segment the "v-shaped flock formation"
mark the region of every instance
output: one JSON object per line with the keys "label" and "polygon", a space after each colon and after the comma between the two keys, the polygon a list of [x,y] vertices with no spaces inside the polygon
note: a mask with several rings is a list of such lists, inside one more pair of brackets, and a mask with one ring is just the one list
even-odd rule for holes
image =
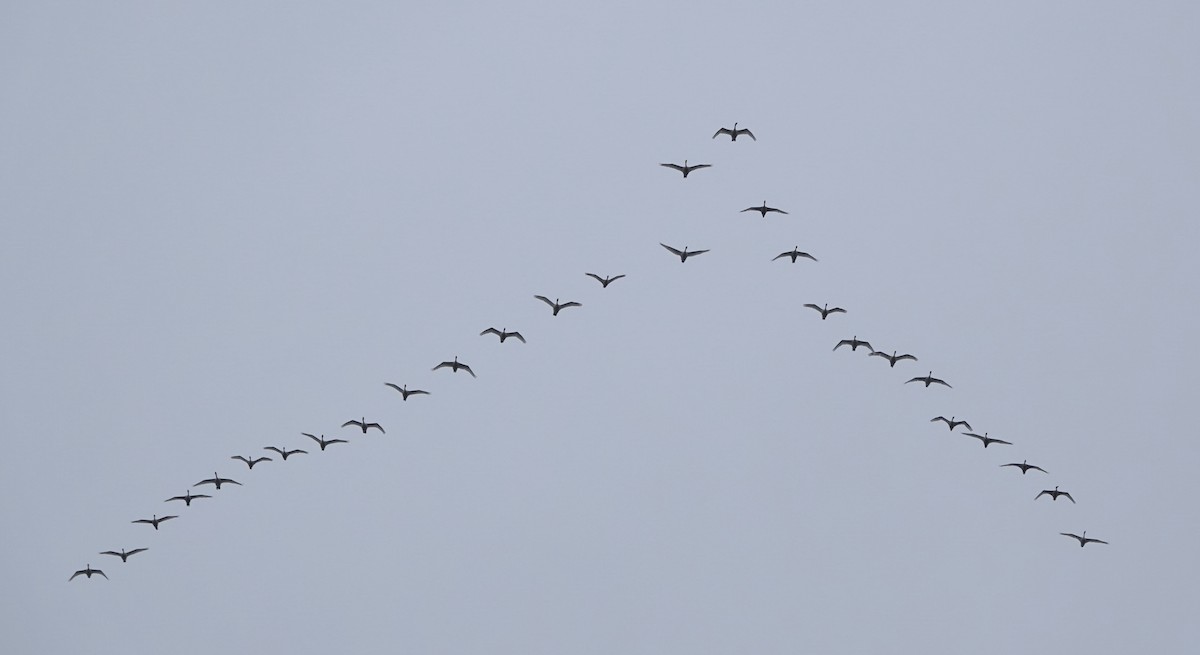
{"label": "v-shaped flock formation", "polygon": [[[916,356],[894,350],[890,355],[854,335],[848,339],[842,339],[833,348],[834,352],[846,345],[855,353],[861,347],[871,356],[882,357],[893,367],[906,360],[918,361]],[[961,435],[979,440],[985,449],[994,444],[1013,445],[1008,441],[975,432],[971,424],[952,415],[949,419],[943,416],[933,417],[930,422],[943,422],[952,433],[961,425],[967,429]],[[480,336],[495,335],[501,345],[510,337],[526,344],[526,338],[519,332],[489,327],[480,332]],[[446,367],[452,372],[464,371],[474,378],[478,376],[468,364],[455,357],[449,361],[443,361],[432,367],[432,372]],[[548,305],[555,317],[564,309],[584,306],[580,302],[552,300],[541,294],[532,297]],[[659,244],[684,264],[691,258],[711,251],[707,249],[691,250],[686,246],[681,250],[664,243]],[[197,481],[192,487],[211,485],[218,491],[224,485],[242,485],[242,483],[214,472],[212,477]],[[691,164],[685,159],[683,164],[663,163],[659,165],[681,172],[684,180],[694,171],[711,168],[712,164]],[[357,427],[365,436],[371,428],[386,433],[380,423],[367,421],[366,417],[345,421],[340,427]],[[803,307],[817,311],[823,321],[832,315],[848,313],[845,308],[806,302]],[[935,377],[930,370],[926,375],[913,377],[904,383],[922,383],[925,388],[936,385],[952,388],[945,380]],[[757,140],[753,133],[735,123],[733,128],[720,128],[712,138],[726,134],[734,143],[741,134]],[[797,247],[774,256],[772,261],[787,257],[795,264],[800,257],[817,262],[817,258]],[[350,443],[346,439],[318,436],[308,433],[300,433],[315,442],[323,452],[329,445]],[[414,395],[430,395],[430,391],[384,382],[389,387],[400,393],[404,402]],[[103,551],[98,554],[119,557],[124,563],[133,555],[147,551],[147,547]],[[298,454],[308,454],[306,450],[275,446],[266,446],[262,449],[274,452],[283,460]],[[274,461],[271,457],[234,455],[230,459],[241,461],[251,470],[260,463]],[[131,523],[144,523],[158,530],[161,523],[178,518],[175,514],[159,517],[154,513],[151,518],[136,519]],[[205,494],[192,494],[189,489],[184,495],[170,497],[163,502],[182,501],[187,508],[194,500],[212,498]],[[771,207],[764,200],[761,206],[747,207],[740,212],[758,211],[764,219],[769,212],[787,216],[787,211]],[[1046,470],[1025,461],[1006,463],[999,466],[1019,468],[1023,476],[1032,470],[1047,474]],[[626,276],[622,274],[603,276],[586,271],[585,276],[593,278],[604,288]],[[1045,495],[1056,501],[1061,495],[1075,504],[1071,494],[1056,487],[1052,490],[1043,490],[1036,496],[1035,501]],[[87,566],[74,572],[68,581],[82,575],[89,579],[96,575],[108,578],[104,571]],[[1065,532],[1059,534],[1077,540],[1082,547],[1089,543],[1107,544],[1109,542],[1087,537],[1085,530],[1082,535]]]}

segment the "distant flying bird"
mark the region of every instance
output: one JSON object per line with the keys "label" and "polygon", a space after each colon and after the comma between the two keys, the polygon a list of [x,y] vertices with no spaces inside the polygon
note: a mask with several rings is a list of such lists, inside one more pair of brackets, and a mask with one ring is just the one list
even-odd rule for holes
{"label": "distant flying bird", "polygon": [[582,307],[582,303],[571,301],[564,303],[560,303],[557,297],[552,303],[547,297],[539,295],[534,295],[533,298],[540,300],[548,305],[552,308],[553,314],[555,317],[563,309],[573,307]]}
{"label": "distant flying bird", "polygon": [[908,359],[915,361],[917,361],[917,358],[911,354],[897,355],[895,349],[890,356],[883,352],[879,351],[875,351],[870,354],[870,356],[879,356],[884,358],[889,362],[891,367],[894,367],[897,362]]}
{"label": "distant flying bird", "polygon": [[339,443],[350,443],[346,440],[342,439],[325,439],[323,433],[319,439],[318,437],[308,433],[300,433],[304,436],[311,438],[319,444],[322,451],[326,448],[327,445]]}
{"label": "distant flying bird", "polygon": [[834,348],[835,351],[843,345],[849,345],[852,349],[852,351],[856,351],[859,346],[864,347],[873,352],[874,351],[869,342],[858,340],[856,336],[849,340],[842,339]]}
{"label": "distant flying bird", "polygon": [[827,302],[822,308],[812,303],[803,304],[804,307],[813,309],[821,313],[822,320],[826,320],[829,314],[838,313],[847,313],[844,309],[839,307],[829,308]]}
{"label": "distant flying bird", "polygon": [[1054,490],[1043,490],[1035,497],[1035,501],[1043,495],[1050,495],[1055,502],[1059,496],[1066,496],[1074,505],[1076,502],[1071,495],[1065,491],[1059,491],[1057,485]]}
{"label": "distant flying bird", "polygon": [[69,582],[79,575],[85,575],[88,579],[97,574],[108,579],[106,574],[102,570],[96,569],[92,569],[88,563],[85,569],[76,571],[68,580]]}
{"label": "distant flying bird", "polygon": [[252,469],[255,465],[264,461],[273,461],[273,459],[268,457],[249,458],[245,456],[235,455],[230,458],[242,461],[247,464],[248,468]]}
{"label": "distant flying bird", "polygon": [[1108,544],[1108,542],[1097,539],[1086,537],[1086,531],[1084,531],[1082,536],[1077,535],[1070,533],[1060,533],[1061,535],[1073,538],[1079,541],[1082,549],[1088,542],[1093,543]]}
{"label": "distant flying bird", "polygon": [[986,431],[982,436],[971,432],[965,432],[961,435],[979,439],[982,443],[984,448],[986,448],[993,443],[997,443],[1007,445],[1012,445],[1012,443],[1007,441],[988,437],[988,433]]}
{"label": "distant flying bird", "polygon": [[418,389],[411,390],[407,390],[407,384],[402,387],[394,384],[385,382],[385,386],[391,387],[402,394],[402,398],[405,402],[410,395],[429,395],[430,392]]}
{"label": "distant flying bird", "polygon": [[750,130],[745,128],[737,128],[738,123],[735,122],[733,129],[725,128],[721,128],[713,135],[713,139],[722,134],[730,135],[732,141],[736,141],[737,136],[744,134],[748,135],[751,139],[756,141],[756,138]]}
{"label": "distant flying bird", "polygon": [[936,383],[952,388],[951,385],[940,379],[932,377],[932,373],[931,370],[927,376],[919,377],[915,377],[907,381],[906,383],[917,382],[924,382],[926,388],[928,388],[931,384]]}
{"label": "distant flying bird", "polygon": [[742,210],[738,213],[742,213],[750,211],[759,211],[764,219],[766,214],[771,212],[775,212],[787,215],[788,212],[780,209],[768,207],[765,199],[762,206],[753,206]]}
{"label": "distant flying bird", "polygon": [[514,337],[523,343],[527,343],[525,339],[520,333],[515,331],[511,332],[506,331],[506,329],[497,330],[493,327],[489,327],[489,328],[481,332],[480,336],[490,333],[495,334],[499,337],[501,344],[509,337]]}
{"label": "distant flying bird", "polygon": [[367,433],[368,429],[373,428],[377,429],[382,433],[386,433],[380,424],[376,423],[367,423],[364,416],[361,420],[350,420],[342,424],[342,427],[356,426],[360,428],[363,434]]}
{"label": "distant flying bird", "polygon": [[221,478],[215,471],[213,478],[203,480],[193,485],[194,487],[206,484],[213,484],[218,491],[220,489],[222,484],[235,484],[241,486],[241,483],[231,479]]}
{"label": "distant flying bird", "polygon": [[958,425],[965,425],[968,430],[973,430],[972,426],[966,420],[955,420],[956,416],[952,416],[949,420],[942,416],[938,416],[930,420],[930,422],[944,421],[952,432]]}
{"label": "distant flying bird", "polygon": [[444,367],[448,367],[452,369],[452,372],[456,372],[460,369],[466,370],[473,377],[478,377],[468,365],[457,362],[457,355],[452,362],[444,361],[432,368],[435,371]]}
{"label": "distant flying bird", "polygon": [[681,263],[686,262],[687,258],[709,252],[709,250],[698,250],[689,252],[686,246],[682,251],[676,249],[660,242],[660,245],[675,255],[680,257]]}
{"label": "distant flying bird", "polygon": [[625,274],[621,274],[609,277],[602,278],[596,274],[590,273],[585,273],[585,275],[589,276],[595,279],[602,284],[602,288],[606,288],[610,283],[627,276]]}
{"label": "distant flying bird", "polygon": [[813,256],[806,252],[799,251],[797,246],[791,251],[783,252],[771,259],[774,261],[784,257],[790,257],[792,264],[796,262],[798,258],[802,257],[810,259],[815,262],[819,261]]}
{"label": "distant flying bird", "polygon": [[263,449],[275,451],[277,453],[286,461],[288,457],[297,454],[308,454],[306,450],[298,449],[288,450],[286,447],[282,448],[274,446],[268,446]]}
{"label": "distant flying bird", "polygon": [[1031,469],[1040,471],[1044,473],[1048,473],[1046,470],[1038,466],[1027,464],[1027,460],[1023,460],[1023,463],[1009,463],[1000,465],[1000,467],[1016,467],[1020,468],[1023,475],[1027,473],[1027,471]]}
{"label": "distant flying bird", "polygon": [[687,159],[682,166],[676,164],[668,163],[662,163],[661,166],[673,169],[682,172],[684,178],[687,178],[688,174],[692,171],[712,166],[709,164],[688,165]]}
{"label": "distant flying bird", "polygon": [[122,562],[126,562],[128,557],[141,552],[148,550],[148,548],[137,548],[126,552],[123,548],[120,552],[112,551],[105,551],[98,554],[117,556],[121,558]]}
{"label": "distant flying bird", "polygon": [[133,523],[143,523],[152,525],[156,531],[158,529],[158,525],[162,522],[170,520],[178,517],[174,515],[170,515],[159,518],[155,515],[152,515],[152,519],[139,519],[130,522]]}
{"label": "distant flying bird", "polygon": [[185,493],[185,495],[172,497],[164,501],[165,502],[180,500],[185,502],[185,506],[190,506],[190,502],[195,499],[204,498],[212,498],[208,495],[202,494],[191,495],[190,490]]}

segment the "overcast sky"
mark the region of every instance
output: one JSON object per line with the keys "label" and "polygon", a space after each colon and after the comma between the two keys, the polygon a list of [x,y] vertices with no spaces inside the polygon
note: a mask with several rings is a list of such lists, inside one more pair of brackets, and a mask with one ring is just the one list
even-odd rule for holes
{"label": "overcast sky", "polygon": [[[1195,3],[1035,2],[560,3],[40,2],[0,2],[0,412],[6,449],[0,461],[0,553],[7,606],[0,614],[0,644],[7,653],[375,652],[561,654],[1185,652],[1200,642],[1195,403],[1200,388],[1198,223],[1200,164],[1200,12]],[[214,473],[241,481],[187,507],[164,501]],[[896,364],[833,345],[853,336],[918,358]],[[951,414],[1012,445],[989,446],[930,422]],[[310,451],[248,469],[231,455],[267,455],[268,444]],[[533,294],[584,303],[554,316]],[[658,244],[711,250],[682,264]],[[478,336],[490,326],[520,331],[529,343]],[[322,453],[301,431],[349,439]],[[711,163],[686,179],[658,163]],[[387,434],[338,427],[360,417],[383,424]],[[479,376],[429,369],[456,356]],[[709,138],[736,121],[758,138]],[[384,381],[432,391],[405,402]],[[150,515],[179,515],[159,530],[130,522]],[[1080,546],[1059,532],[1085,532],[1110,544]],[[954,388],[903,383],[931,371]],[[1057,484],[1078,502],[1033,497]],[[797,246],[820,261],[770,259]],[[628,275],[604,289],[583,273]],[[808,302],[848,309],[822,321]],[[110,578],[66,578],[89,563]],[[739,212],[764,201],[789,215]],[[99,551],[143,548],[126,563]],[[1000,467],[1027,459],[1050,473]]]}

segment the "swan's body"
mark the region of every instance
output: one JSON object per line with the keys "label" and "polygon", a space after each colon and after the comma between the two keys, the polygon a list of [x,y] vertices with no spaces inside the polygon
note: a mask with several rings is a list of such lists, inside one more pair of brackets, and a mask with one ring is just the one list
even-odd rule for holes
{"label": "swan's body", "polygon": [[737,127],[738,123],[735,122],[733,128],[721,128],[713,135],[713,139],[722,134],[730,135],[732,141],[736,141],[737,137],[742,134],[748,135],[751,139],[756,141],[756,138],[749,129]]}
{"label": "swan's body", "polygon": [[490,333],[495,334],[499,337],[501,344],[509,337],[514,337],[523,343],[527,343],[525,339],[520,333],[515,331],[509,332],[504,329],[498,330],[493,327],[489,327],[489,328],[481,332],[480,336]]}
{"label": "swan's body", "polygon": [[163,502],[169,502],[179,500],[184,501],[186,506],[190,506],[190,502],[195,499],[204,498],[212,498],[209,495],[201,494],[192,495],[188,490],[185,495],[172,497]]}
{"label": "swan's body", "polygon": [[128,557],[141,552],[148,550],[148,548],[137,548],[129,551],[122,550],[118,552],[116,551],[105,551],[98,554],[117,556],[121,558],[122,562],[126,562]]}
{"label": "swan's body", "polygon": [[611,283],[626,276],[625,274],[621,274],[609,277],[602,278],[596,274],[590,273],[585,273],[585,275],[592,277],[602,284],[602,288],[606,288]]}
{"label": "swan's body", "polygon": [[1009,463],[1000,465],[1000,467],[1015,467],[1020,468],[1023,475],[1027,473],[1028,470],[1038,470],[1044,473],[1048,473],[1046,470],[1038,466],[1027,464],[1027,460],[1023,460],[1023,463]]}
{"label": "swan's body", "polygon": [[582,307],[581,303],[573,301],[569,301],[565,303],[560,303],[557,297],[552,303],[547,297],[539,295],[534,295],[534,298],[540,300],[548,305],[552,308],[552,315],[557,316],[562,309],[573,307]]}
{"label": "swan's body", "polygon": [[277,453],[286,461],[288,457],[297,454],[308,454],[306,450],[298,449],[289,450],[285,447],[283,448],[272,446],[268,446],[263,449],[275,451]]}
{"label": "swan's body", "polygon": [[394,384],[384,382],[385,386],[391,387],[402,394],[402,398],[405,402],[410,395],[429,395],[428,391],[417,389],[411,390],[407,390],[407,384],[402,387]]}
{"label": "swan's body", "polygon": [[911,354],[897,355],[897,351],[894,350],[891,356],[881,351],[873,351],[869,356],[879,356],[884,358],[890,363],[890,367],[894,367],[897,362],[909,359],[917,362],[917,358]]}
{"label": "swan's body", "polygon": [[451,362],[444,361],[433,368],[434,371],[444,367],[448,367],[452,369],[452,372],[456,372],[461,369],[466,371],[473,377],[478,377],[468,365],[457,362],[457,356],[455,356],[454,360]]}
{"label": "swan's body", "polygon": [[943,385],[952,388],[951,385],[940,379],[932,377],[932,373],[931,370],[927,376],[919,377],[915,377],[907,381],[906,383],[917,382],[923,382],[926,388],[935,383]]}
{"label": "swan's body", "polygon": [[681,166],[677,164],[665,163],[659,164],[661,166],[673,169],[681,172],[686,179],[688,175],[692,171],[712,166],[708,164],[688,165],[686,158],[684,164]]}
{"label": "swan's body", "polygon": [[325,439],[323,434],[318,439],[318,437],[308,433],[300,433],[304,436],[311,438],[319,444],[322,451],[329,445],[339,443],[350,443],[346,440],[342,439]]}
{"label": "swan's body", "polygon": [[961,435],[974,438],[980,440],[982,443],[984,448],[986,448],[993,443],[997,443],[1007,445],[1012,445],[1011,442],[999,439],[989,437],[986,431],[982,436],[971,432],[965,432]]}
{"label": "swan's body", "polygon": [[822,320],[826,320],[829,315],[835,313],[848,313],[844,309],[839,307],[829,308],[827,303],[822,307],[811,303],[803,304],[804,307],[813,309],[819,312],[821,315]]}
{"label": "swan's body", "polygon": [[213,484],[217,490],[220,490],[222,484],[235,484],[241,486],[241,483],[231,479],[221,478],[215,471],[213,478],[203,480],[193,485],[194,487],[206,484]]}
{"label": "swan's body", "polygon": [[952,432],[958,425],[964,425],[969,430],[973,430],[972,426],[966,420],[955,420],[955,415],[948,419],[943,416],[939,416],[932,419],[930,422],[944,421]]}
{"label": "swan's body", "polygon": [[157,530],[160,523],[166,521],[179,517],[172,515],[165,516],[160,518],[153,514],[151,519],[139,519],[130,522],[133,523],[143,523],[151,525]]}
{"label": "swan's body", "polygon": [[1086,531],[1084,531],[1082,536],[1077,535],[1070,533],[1060,533],[1061,535],[1073,538],[1079,541],[1082,549],[1087,543],[1093,543],[1108,544],[1108,542],[1102,540],[1086,537]]}
{"label": "swan's body", "polygon": [[248,468],[252,469],[255,465],[264,461],[273,461],[273,459],[265,456],[256,458],[253,458],[237,455],[230,458],[242,461],[247,464]]}
{"label": "swan's body", "polygon": [[768,207],[765,199],[762,206],[755,206],[749,207],[738,213],[742,213],[752,211],[759,211],[764,219],[766,214],[772,212],[780,213],[785,215],[789,212],[780,209]]}
{"label": "swan's body", "polygon": [[864,347],[873,352],[874,351],[869,342],[858,340],[856,336],[849,340],[842,339],[834,348],[835,351],[843,345],[849,345],[852,349],[852,351],[856,351],[859,346]]}
{"label": "swan's body", "polygon": [[1058,490],[1058,486],[1056,486],[1054,490],[1043,490],[1035,497],[1035,501],[1043,495],[1050,495],[1055,502],[1059,496],[1065,496],[1074,504],[1076,503],[1070,493]]}
{"label": "swan's body", "polygon": [[680,257],[681,263],[686,262],[687,258],[709,252],[709,250],[698,250],[689,252],[686,246],[682,251],[676,249],[660,242],[660,245],[675,255]]}
{"label": "swan's body", "polygon": [[88,563],[85,569],[76,571],[68,580],[69,582],[79,575],[85,575],[89,580],[94,575],[99,575],[107,579],[107,575],[102,570],[96,569],[92,569]]}
{"label": "swan's body", "polygon": [[792,263],[796,262],[798,258],[802,257],[807,258],[815,262],[818,261],[814,256],[806,252],[799,251],[797,246],[791,251],[781,253],[773,258],[772,261],[774,261],[784,257],[790,257]]}

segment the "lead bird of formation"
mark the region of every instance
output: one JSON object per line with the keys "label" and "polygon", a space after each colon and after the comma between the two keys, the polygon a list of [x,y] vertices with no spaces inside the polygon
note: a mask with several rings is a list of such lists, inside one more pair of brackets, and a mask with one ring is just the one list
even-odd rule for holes
{"label": "lead bird of formation", "polygon": [[[870,356],[884,358],[891,368],[906,360],[918,361],[916,356],[894,350],[890,354],[874,349],[870,343],[855,336],[836,343],[833,351],[847,345],[852,352],[864,348]],[[943,416],[934,417],[930,422],[943,422],[952,433],[959,425],[966,428],[962,435],[979,440],[985,449],[994,444],[1013,445],[1008,441],[973,432],[971,424],[953,415],[948,419]],[[488,326],[479,336],[494,335],[501,344],[511,338],[527,344],[526,338],[521,332]],[[689,259],[708,253],[710,249],[690,250],[687,245],[682,249],[660,242],[660,246],[685,264]],[[476,379],[477,373],[456,355],[453,359],[436,364],[431,370],[447,369],[455,373],[462,371]],[[582,303],[534,295],[536,299],[547,305],[556,317],[564,309],[582,307]],[[342,428],[357,428],[363,435],[374,429],[385,435],[382,424],[362,418],[342,422]],[[756,136],[748,129],[739,127],[736,121],[732,128],[720,128],[713,135],[713,139],[723,135],[730,137],[729,142],[736,142],[739,136],[746,136],[757,142]],[[846,309],[828,304],[804,303],[803,307],[818,312],[822,321],[829,319],[831,315],[848,313]],[[212,485],[216,491],[229,484],[241,487],[242,483],[214,472],[212,477],[196,482],[193,487]],[[690,164],[686,158],[682,164],[664,163],[659,165],[680,172],[684,179],[697,170],[712,168],[712,164]],[[386,386],[399,393],[404,402],[413,396],[430,395],[429,391],[384,381]],[[349,440],[302,432],[302,436],[309,438],[319,446],[321,451],[334,444],[350,444]],[[793,263],[802,258],[817,262],[817,258],[796,246],[792,250],[779,253],[771,261],[787,258]],[[910,378],[905,384],[919,382],[926,388],[936,385],[952,388],[945,380],[934,377],[931,370],[927,375]],[[772,213],[787,216],[789,212],[771,206],[764,200],[761,205],[747,207],[740,212],[758,212],[763,218]],[[148,551],[148,546],[131,549],[100,551],[102,555],[119,557],[124,564],[131,556]],[[605,290],[615,281],[625,278],[626,274],[604,275],[586,271],[585,276],[593,278]],[[88,564],[68,577],[68,582],[82,576],[89,579],[96,575],[108,579],[105,572]],[[274,458],[234,455],[230,458],[243,462],[249,471],[263,462],[274,462]],[[151,525],[157,532],[163,523],[178,518],[175,514],[159,517],[155,514],[149,519],[137,519],[131,522]],[[284,461],[296,454],[307,454],[306,450],[268,445],[263,449],[274,451]],[[181,501],[189,508],[194,500],[213,498],[206,494],[192,494],[189,489],[185,494],[168,498],[165,502]],[[1082,548],[1090,543],[1107,545],[1107,541],[1088,537],[1085,530],[1082,535],[1066,532],[1060,534],[1077,540]],[[1032,470],[1047,473],[1045,469],[1024,460],[1020,463],[1010,462],[999,466],[1018,468],[1023,475]],[[1045,495],[1056,501],[1061,496],[1075,503],[1071,494],[1056,487],[1052,490],[1046,489],[1037,494],[1035,501]]]}

